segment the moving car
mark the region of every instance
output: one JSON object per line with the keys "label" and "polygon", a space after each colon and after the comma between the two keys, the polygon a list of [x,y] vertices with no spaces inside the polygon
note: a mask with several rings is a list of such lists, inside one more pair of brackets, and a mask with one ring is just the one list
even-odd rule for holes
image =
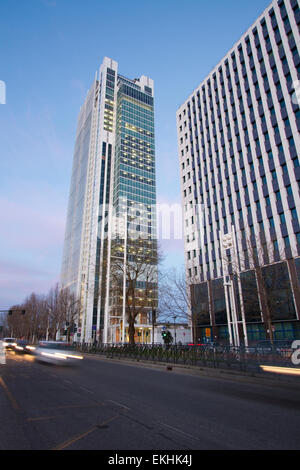
{"label": "moving car", "polygon": [[11,337],[9,338],[4,338],[4,342],[3,345],[5,349],[10,350],[8,349],[13,350],[17,344],[17,340],[15,338],[11,338]]}
{"label": "moving car", "polygon": [[14,348],[15,352],[21,354],[31,354],[37,349],[25,340],[18,340]]}
{"label": "moving car", "polygon": [[17,339],[16,344],[14,347],[14,351],[18,354],[22,354],[26,353],[26,349],[25,349],[27,345],[27,341],[23,340],[18,340]]}
{"label": "moving car", "polygon": [[77,364],[84,358],[73,350],[71,345],[65,342],[49,341],[40,341],[34,353],[37,361],[42,362],[59,365],[66,365]]}

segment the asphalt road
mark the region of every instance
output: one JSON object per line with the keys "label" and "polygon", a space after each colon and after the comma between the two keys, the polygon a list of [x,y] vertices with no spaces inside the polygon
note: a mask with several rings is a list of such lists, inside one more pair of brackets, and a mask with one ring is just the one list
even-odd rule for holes
{"label": "asphalt road", "polygon": [[19,356],[11,352],[7,354],[6,364],[0,364],[0,450],[93,450],[183,450],[252,449],[300,449],[299,431],[300,427],[300,388],[269,385],[231,379],[203,377],[134,365],[122,364],[95,357],[86,357],[79,367],[61,367],[36,363],[32,356]]}

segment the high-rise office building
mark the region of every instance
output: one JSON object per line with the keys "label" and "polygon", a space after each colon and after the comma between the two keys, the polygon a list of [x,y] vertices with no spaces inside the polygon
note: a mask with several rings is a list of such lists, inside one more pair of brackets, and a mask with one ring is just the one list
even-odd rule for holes
{"label": "high-rise office building", "polygon": [[[299,133],[300,129],[299,88],[300,73],[299,40],[300,14],[298,0],[274,0],[263,13],[177,111],[178,146],[181,172],[182,201],[186,221],[185,247],[187,276],[190,284],[195,325],[194,339],[227,340],[237,334],[241,340],[288,339],[300,337],[300,169],[299,165],[300,151]],[[201,212],[203,219],[201,227],[203,243],[199,243],[197,217]]]}
{"label": "high-rise office building", "polygon": [[133,308],[137,342],[151,342],[151,311],[156,309],[157,299],[156,259],[157,251],[156,228],[155,144],[154,139],[154,84],[152,79],[142,76],[138,79],[125,78],[118,73],[118,63],[105,57],[79,114],[67,219],[61,279],[62,285],[74,291],[81,302],[81,311],[77,321],[77,341],[127,342],[129,338],[129,315]]}

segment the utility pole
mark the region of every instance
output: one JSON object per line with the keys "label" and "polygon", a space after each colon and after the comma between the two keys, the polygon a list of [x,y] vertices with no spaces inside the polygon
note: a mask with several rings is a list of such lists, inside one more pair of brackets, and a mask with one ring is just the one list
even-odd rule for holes
{"label": "utility pole", "polygon": [[126,285],[127,265],[126,267],[127,261],[127,240],[128,236],[127,232],[128,218],[128,214],[127,199],[126,201],[126,209],[124,217],[124,232],[123,230],[124,236],[124,256],[123,277],[123,295],[122,316],[122,343],[125,344],[125,333],[126,313]]}
{"label": "utility pole", "polygon": [[154,309],[152,309],[152,345],[154,345],[154,328],[156,321],[156,310]]}

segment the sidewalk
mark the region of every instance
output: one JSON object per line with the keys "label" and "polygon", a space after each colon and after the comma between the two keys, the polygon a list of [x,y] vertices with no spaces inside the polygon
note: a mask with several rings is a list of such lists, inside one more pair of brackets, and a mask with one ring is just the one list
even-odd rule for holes
{"label": "sidewalk", "polygon": [[97,358],[106,362],[121,363],[131,366],[139,367],[143,367],[165,371],[168,373],[183,374],[211,378],[240,381],[244,382],[262,384],[295,388],[300,390],[300,376],[296,376],[296,377],[272,373],[264,372],[259,373],[238,371],[234,370],[217,368],[210,367],[175,364],[170,363],[141,360],[126,358],[110,358],[103,354],[91,353],[84,353],[84,356]]}

